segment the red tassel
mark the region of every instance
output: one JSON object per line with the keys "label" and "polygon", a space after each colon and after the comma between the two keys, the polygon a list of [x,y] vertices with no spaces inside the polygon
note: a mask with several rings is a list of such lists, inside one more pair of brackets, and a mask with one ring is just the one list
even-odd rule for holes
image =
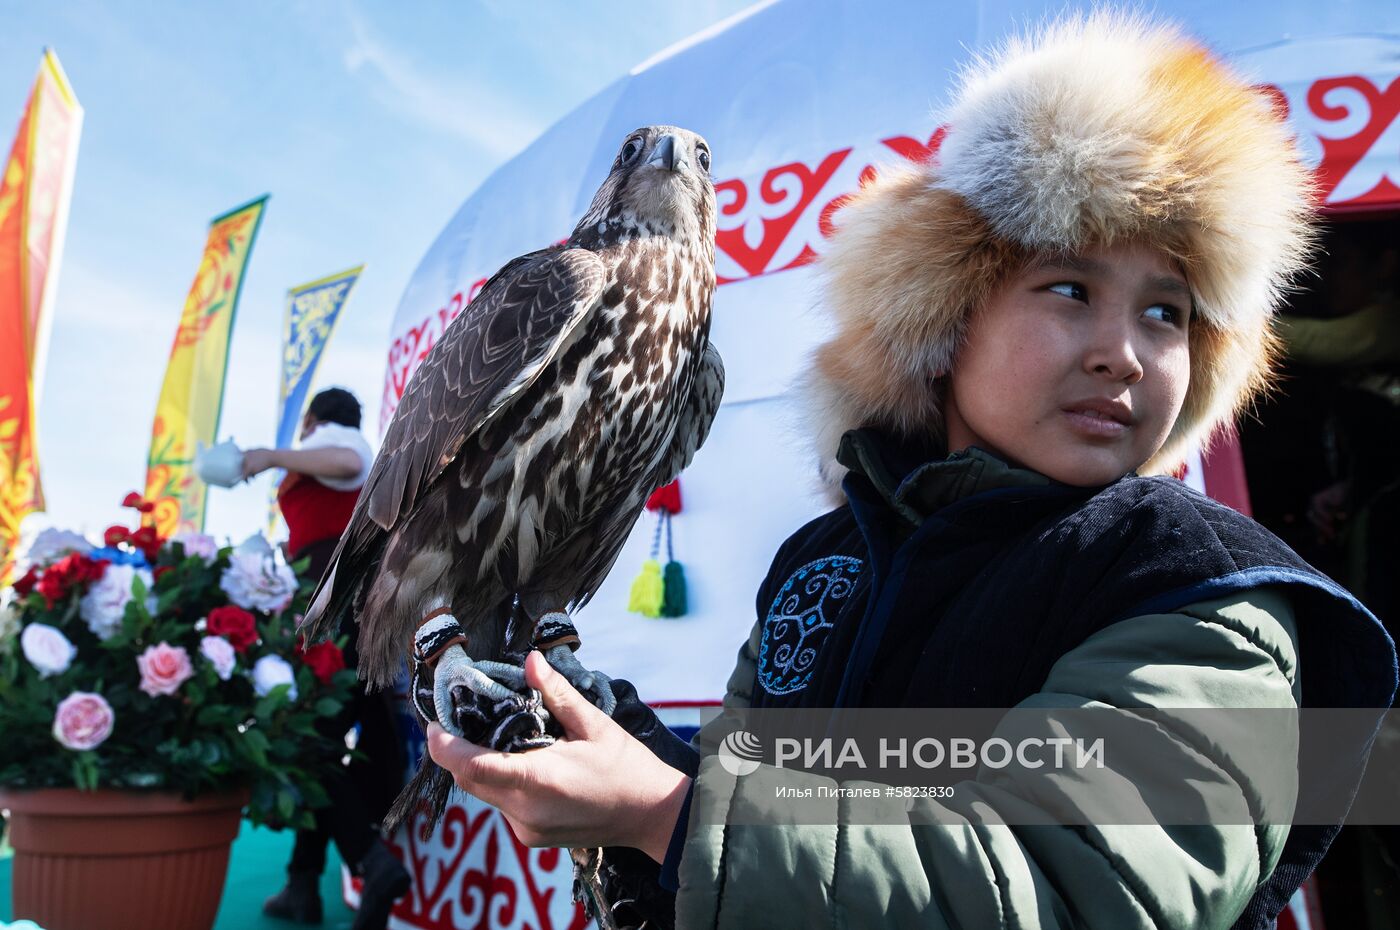
{"label": "red tassel", "polygon": [[646,509],[652,511],[665,511],[673,515],[681,512],[682,506],[682,501],[679,478],[653,492],[646,503]]}

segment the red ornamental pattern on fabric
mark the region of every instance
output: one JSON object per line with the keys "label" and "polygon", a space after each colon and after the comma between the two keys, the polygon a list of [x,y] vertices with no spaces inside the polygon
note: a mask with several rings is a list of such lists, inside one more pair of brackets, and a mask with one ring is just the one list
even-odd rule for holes
{"label": "red ornamental pattern on fabric", "polygon": [[489,278],[483,277],[474,281],[466,290],[454,293],[445,305],[391,342],[388,360],[388,370],[382,399],[379,430],[383,434],[411,376],[446,330],[486,283]]}
{"label": "red ornamental pattern on fabric", "polygon": [[[1380,81],[1364,75],[1347,75],[1312,82],[1304,95],[1307,112],[1322,122],[1324,131],[1317,133],[1323,154],[1316,170],[1324,201],[1330,206],[1365,206],[1400,202],[1400,175],[1395,172],[1400,156],[1400,76]],[[1298,101],[1290,100],[1290,107],[1297,107]]]}
{"label": "red ornamental pattern on fabric", "polygon": [[454,930],[458,927],[490,927],[502,930],[581,930],[590,924],[586,915],[571,899],[572,863],[560,849],[530,849],[518,841],[501,814],[474,801],[450,804],[438,829],[425,841],[418,832],[427,822],[421,812],[391,839],[413,878],[412,890],[392,910],[399,923],[420,930]]}

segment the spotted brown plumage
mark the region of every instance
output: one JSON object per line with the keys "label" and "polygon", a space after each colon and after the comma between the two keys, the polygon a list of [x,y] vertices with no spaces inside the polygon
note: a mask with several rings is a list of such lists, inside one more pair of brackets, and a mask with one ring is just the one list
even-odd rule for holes
{"label": "spotted brown plumage", "polygon": [[685,467],[705,437],[722,393],[723,367],[708,337],[714,281],[714,196],[705,141],[689,131],[661,126],[630,133],[590,208],[565,243],[514,259],[498,272],[450,327],[411,380],[305,622],[309,639],[326,635],[348,614],[359,623],[360,675],[381,686],[396,678],[419,623],[434,605],[447,605],[465,630],[473,657],[490,659],[528,644],[535,622],[547,612],[576,610],[592,597],[616,559],[649,494]]}

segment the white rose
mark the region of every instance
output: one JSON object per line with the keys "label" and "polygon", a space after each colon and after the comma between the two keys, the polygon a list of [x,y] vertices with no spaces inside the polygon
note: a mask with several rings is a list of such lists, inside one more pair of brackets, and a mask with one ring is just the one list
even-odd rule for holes
{"label": "white rose", "polygon": [[65,672],[70,666],[77,650],[60,630],[46,624],[32,623],[25,627],[20,636],[21,648],[25,657],[38,671],[42,679]]}
{"label": "white rose", "polygon": [[228,640],[219,636],[207,636],[202,639],[200,647],[201,654],[211,663],[220,679],[227,681],[230,677],[235,666],[236,656],[235,650]]}
{"label": "white rose", "polygon": [[291,700],[295,700],[297,696],[294,672],[290,664],[280,657],[268,654],[257,661],[252,670],[252,674],[255,692],[259,697],[265,696],[275,687],[285,684],[291,685],[287,696]]}
{"label": "white rose", "polygon": [[246,609],[274,612],[284,609],[290,602],[297,588],[296,578],[289,566],[274,557],[240,549],[231,553],[229,566],[223,573],[220,584],[233,603]]}
{"label": "white rose", "polygon": [[182,544],[186,557],[200,557],[206,564],[211,564],[216,560],[220,546],[213,536],[192,531],[184,531],[174,536],[169,542]]}
{"label": "white rose", "polygon": [[[101,640],[108,640],[120,629],[126,605],[132,599],[132,583],[137,576],[141,577],[149,591],[153,584],[152,574],[148,569],[127,565],[109,564],[101,579],[90,587],[80,603],[80,614],[94,634]],[[148,598],[147,605],[149,610],[152,602]]]}
{"label": "white rose", "polygon": [[46,566],[73,552],[86,554],[93,548],[90,542],[82,535],[71,531],[54,528],[47,528],[39,533],[30,545],[22,561],[27,565]]}

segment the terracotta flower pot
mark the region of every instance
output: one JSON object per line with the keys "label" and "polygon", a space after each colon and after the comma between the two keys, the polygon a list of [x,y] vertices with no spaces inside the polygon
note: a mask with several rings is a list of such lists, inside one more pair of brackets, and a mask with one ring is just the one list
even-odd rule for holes
{"label": "terracotta flower pot", "polygon": [[15,851],[12,864],[13,917],[32,919],[47,930],[208,930],[214,923],[226,878],[230,846],[238,832],[245,791],[211,795],[184,802],[177,794],[111,790],[42,789],[30,791],[0,790],[0,807],[11,810],[9,841]]}

